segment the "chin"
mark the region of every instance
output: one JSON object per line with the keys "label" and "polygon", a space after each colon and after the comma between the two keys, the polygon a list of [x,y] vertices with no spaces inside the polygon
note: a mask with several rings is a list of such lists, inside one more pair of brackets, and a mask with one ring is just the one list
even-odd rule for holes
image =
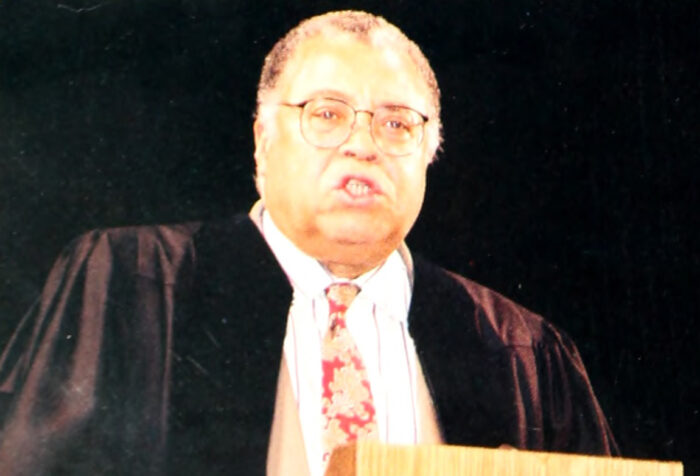
{"label": "chin", "polygon": [[393,234],[391,228],[387,225],[387,221],[368,218],[360,216],[340,216],[334,217],[329,220],[323,220],[319,225],[319,229],[321,233],[333,241],[362,244],[365,243],[381,242]]}
{"label": "chin", "polygon": [[336,230],[330,235],[325,236],[332,243],[331,248],[333,248],[338,255],[354,256],[360,259],[368,258],[375,259],[382,259],[389,255],[392,251],[398,247],[401,240],[396,238],[399,234],[386,231],[381,232],[376,229],[362,230],[354,229]]}
{"label": "chin", "polygon": [[340,230],[334,230],[334,232],[326,235],[332,241],[344,245],[371,245],[375,243],[383,243],[389,240],[384,234],[377,233],[377,230],[359,230],[351,228],[350,229]]}

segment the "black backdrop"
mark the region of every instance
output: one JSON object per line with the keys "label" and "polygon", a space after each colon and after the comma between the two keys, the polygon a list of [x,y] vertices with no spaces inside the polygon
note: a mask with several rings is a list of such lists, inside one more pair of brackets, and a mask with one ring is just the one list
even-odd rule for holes
{"label": "black backdrop", "polygon": [[565,328],[577,341],[602,403],[626,456],[685,460],[687,474],[700,474],[700,360],[697,227],[700,120],[700,4],[695,0],[642,1],[572,0],[561,2],[514,0],[353,2],[309,1],[305,6],[221,0],[5,0],[0,3],[0,341],[5,341],[39,289],[54,257],[70,238],[93,227],[200,219],[248,209],[254,199],[251,120],[257,78],[263,57],[278,37],[304,17],[335,8],[363,8],[385,16],[421,45],[433,64],[442,88],[446,142],[439,160],[429,171],[429,187],[422,216],[408,239],[412,249],[508,295]]}

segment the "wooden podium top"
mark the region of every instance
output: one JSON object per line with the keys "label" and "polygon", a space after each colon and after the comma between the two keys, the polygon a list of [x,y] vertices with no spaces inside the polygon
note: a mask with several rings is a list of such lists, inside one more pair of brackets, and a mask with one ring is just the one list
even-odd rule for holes
{"label": "wooden podium top", "polygon": [[368,442],[359,442],[355,444],[335,449],[325,476],[494,476],[682,476],[683,468],[681,462],[664,462],[613,457],[608,457],[502,449],[440,445],[399,446]]}

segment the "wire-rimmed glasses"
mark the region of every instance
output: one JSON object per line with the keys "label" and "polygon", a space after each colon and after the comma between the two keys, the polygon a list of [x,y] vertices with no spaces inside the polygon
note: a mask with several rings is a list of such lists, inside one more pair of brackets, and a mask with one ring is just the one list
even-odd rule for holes
{"label": "wire-rimmed glasses", "polygon": [[363,112],[371,115],[370,133],[377,147],[386,154],[394,156],[403,156],[413,153],[422,142],[424,134],[424,124],[430,119],[420,112],[405,106],[392,105],[378,107],[374,111],[358,110],[342,100],[331,98],[315,98],[296,104],[280,103],[284,106],[301,108],[300,127],[302,135],[309,144],[321,148],[335,148],[344,143],[354,131],[357,113]]}

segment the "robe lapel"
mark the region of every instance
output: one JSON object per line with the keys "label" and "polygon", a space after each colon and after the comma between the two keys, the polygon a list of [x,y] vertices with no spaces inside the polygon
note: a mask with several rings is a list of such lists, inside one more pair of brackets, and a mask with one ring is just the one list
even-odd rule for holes
{"label": "robe lapel", "polygon": [[170,472],[180,474],[264,474],[267,449],[275,404],[275,398],[288,310],[293,292],[287,279],[256,227],[247,216],[238,216],[232,220],[205,225],[195,237],[196,268],[186,307],[176,310],[171,407],[171,436]]}
{"label": "robe lapel", "polygon": [[482,312],[463,285],[443,270],[417,257],[415,261],[413,294],[409,315],[409,327],[435,408],[438,422],[445,442],[451,444],[487,446],[497,446],[503,443],[516,444],[514,439],[517,435],[513,426],[518,420],[512,401],[512,381],[507,352],[485,344],[482,333]]}

